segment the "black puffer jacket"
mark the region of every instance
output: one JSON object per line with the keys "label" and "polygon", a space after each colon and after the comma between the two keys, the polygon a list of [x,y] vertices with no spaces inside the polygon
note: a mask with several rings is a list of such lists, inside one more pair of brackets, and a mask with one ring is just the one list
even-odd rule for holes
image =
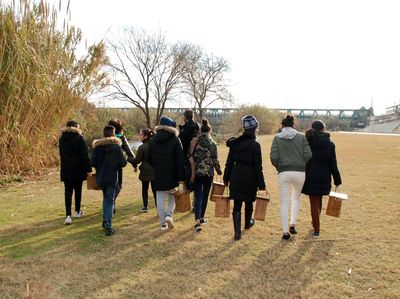
{"label": "black puffer jacket", "polygon": [[264,190],[266,187],[263,174],[261,148],[254,135],[244,133],[244,134],[237,138],[233,137],[227,141],[226,145],[230,148],[225,166],[224,179],[225,184],[229,183],[230,198],[237,200],[250,201],[255,201],[257,190]]}
{"label": "black puffer jacket", "polygon": [[312,159],[307,163],[306,170],[306,177],[302,192],[307,195],[328,195],[331,189],[331,176],[333,176],[335,186],[342,183],[340,174],[337,163],[334,143],[330,141],[330,135],[327,133],[321,133],[319,134],[315,134],[308,140],[312,153]]}
{"label": "black puffer jacket", "polygon": [[92,171],[90,164],[90,159],[88,153],[88,147],[84,140],[82,135],[82,131],[78,128],[72,127],[66,127],[61,130],[62,134],[59,141],[59,148],[61,163],[61,168],[60,175],[61,181],[78,180],[86,180],[87,173]]}
{"label": "black puffer jacket", "polygon": [[188,155],[188,151],[190,146],[190,144],[193,138],[198,136],[200,129],[200,127],[198,123],[193,121],[194,120],[189,120],[188,122],[183,125],[178,126],[180,130],[179,134],[179,138],[181,141],[183,149],[184,158],[187,159]]}
{"label": "black puffer jacket", "polygon": [[175,128],[167,126],[162,126],[160,125],[155,128],[156,135],[150,141],[148,162],[153,167],[155,175],[154,183],[156,191],[165,191],[170,190],[178,186],[179,182],[184,180],[183,153],[182,145],[178,137],[178,132]]}
{"label": "black puffer jacket", "polygon": [[127,162],[123,154],[121,147],[122,142],[119,138],[115,137],[108,137],[100,139],[93,141],[93,148],[94,148],[91,162],[92,166],[96,168],[96,181],[97,185],[101,187],[110,186],[112,187],[116,185],[118,178],[118,170],[123,167],[126,166]]}

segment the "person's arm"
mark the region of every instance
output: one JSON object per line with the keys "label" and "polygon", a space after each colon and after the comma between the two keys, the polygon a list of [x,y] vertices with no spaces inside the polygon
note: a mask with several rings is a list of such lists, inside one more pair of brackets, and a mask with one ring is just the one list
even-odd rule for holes
{"label": "person's arm", "polygon": [[183,150],[181,142],[179,138],[176,138],[176,144],[175,149],[177,173],[178,175],[178,180],[179,182],[183,182],[185,178],[184,171],[184,157]]}
{"label": "person's arm", "polygon": [[222,173],[220,163],[218,159],[218,156],[217,147],[215,143],[213,143],[211,147],[211,158],[213,162],[213,165],[218,175],[221,175]]}
{"label": "person's arm", "polygon": [[338,186],[342,184],[341,176],[337,165],[337,161],[336,156],[335,147],[334,143],[331,143],[331,157],[329,162],[330,164],[330,170],[333,177],[335,186]]}
{"label": "person's arm", "polygon": [[92,169],[90,163],[90,159],[88,151],[88,147],[83,137],[81,137],[79,142],[80,152],[80,156],[82,160],[84,169],[87,174],[92,173]]}
{"label": "person's arm", "polygon": [[129,162],[136,168],[138,164],[142,163],[143,161],[144,154],[143,145],[142,145],[140,146],[139,147],[137,153],[135,157],[128,157],[128,162]]}
{"label": "person's arm", "polygon": [[124,136],[126,135],[122,135],[121,140],[122,140],[122,144],[121,147],[125,152],[129,158],[135,157],[135,156],[130,146],[126,137]]}
{"label": "person's arm", "polygon": [[254,165],[255,173],[256,173],[257,185],[260,191],[261,190],[265,190],[266,188],[266,186],[263,173],[262,160],[261,147],[259,143],[257,142],[256,141],[253,152]]}
{"label": "person's arm", "polygon": [[274,137],[271,148],[270,155],[270,160],[273,166],[277,169],[278,169],[279,163],[279,150],[276,139],[278,137]]}
{"label": "person's arm", "polygon": [[228,154],[227,161],[226,159],[224,174],[223,178],[224,184],[227,186],[229,184],[231,176],[232,170],[234,164],[234,160],[233,160],[231,152],[231,148],[230,147]]}
{"label": "person's arm", "polygon": [[91,160],[91,166],[95,168],[97,168],[98,164],[98,152],[96,148],[94,148]]}
{"label": "person's arm", "polygon": [[309,161],[312,157],[312,152],[308,142],[306,138],[304,136],[302,139],[303,155],[305,163],[308,163]]}
{"label": "person's arm", "polygon": [[127,161],[123,153],[122,148],[120,148],[119,152],[118,150],[118,155],[117,159],[118,159],[117,163],[119,168],[122,168],[126,166],[127,165]]}

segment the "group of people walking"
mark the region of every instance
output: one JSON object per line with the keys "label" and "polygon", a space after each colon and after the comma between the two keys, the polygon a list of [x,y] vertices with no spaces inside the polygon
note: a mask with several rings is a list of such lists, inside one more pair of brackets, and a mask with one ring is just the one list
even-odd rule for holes
{"label": "group of people walking", "polygon": [[[198,233],[208,221],[205,216],[210,191],[215,173],[222,175],[216,144],[211,136],[212,128],[205,118],[200,125],[193,120],[193,111],[187,110],[184,114],[184,124],[177,129],[176,122],[169,117],[163,116],[153,131],[148,128],[140,130],[139,137],[142,142],[135,157],[124,135],[121,121],[113,118],[103,130],[103,138],[94,141],[91,158],[78,123],[72,120],[63,128],[59,144],[61,160],[61,178],[65,186],[66,225],[72,223],[71,215],[72,195],[75,191],[75,208],[74,217],[83,217],[83,212],[80,208],[82,185],[87,176],[92,176],[92,167],[96,168],[96,183],[103,191],[103,227],[107,236],[111,236],[114,232],[112,225],[112,217],[115,212],[116,199],[122,187],[123,168],[130,162],[136,170],[139,165],[139,178],[142,184],[143,213],[148,211],[148,191],[150,186],[153,193],[161,230],[174,229],[173,215],[175,204],[174,194],[179,185],[194,192],[194,228]],[[303,135],[294,130],[294,117],[288,114],[282,121],[282,130],[274,137],[270,153],[271,164],[278,170],[280,197],[280,212],[283,232],[282,239],[287,241],[292,234],[297,234],[296,226],[297,218],[300,207],[300,193],[309,195],[314,232],[312,237],[318,237],[320,232],[319,216],[322,208],[322,197],[329,194],[331,187],[331,175],[337,187],[342,183],[336,160],[335,147],[321,120],[314,121],[311,128]],[[224,184],[229,187],[229,196],[234,202],[232,215],[235,241],[241,239],[241,210],[244,202],[244,229],[250,229],[255,223],[253,216],[253,205],[258,191],[266,190],[262,164],[262,149],[257,139],[259,124],[255,116],[246,116],[242,118],[243,132],[240,136],[228,139],[226,144],[229,149],[223,176]],[[291,210],[290,221],[288,216],[289,206]]]}

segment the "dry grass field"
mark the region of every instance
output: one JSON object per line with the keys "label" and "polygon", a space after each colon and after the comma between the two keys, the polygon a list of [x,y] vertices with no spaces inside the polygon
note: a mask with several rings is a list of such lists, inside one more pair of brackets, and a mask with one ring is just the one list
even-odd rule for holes
{"label": "dry grass field", "polygon": [[[240,241],[233,241],[233,227],[231,219],[215,218],[213,202],[209,206],[207,213],[209,221],[200,234],[193,231],[194,217],[192,213],[174,214],[176,228],[165,232],[159,230],[157,215],[153,206],[148,214],[141,214],[140,184],[130,165],[125,170],[124,188],[120,196],[114,224],[116,235],[106,238],[101,228],[101,192],[85,190],[83,196],[84,217],[67,226],[63,225],[64,210],[63,189],[57,171],[41,180],[11,185],[0,191],[0,298],[235,298],[400,298],[400,242],[397,234],[400,230],[400,136],[377,136],[334,133],[332,139],[336,145],[339,166],[343,181],[342,191],[349,194],[350,200],[343,203],[341,218],[326,217],[324,209],[321,216],[321,238],[313,240],[310,236],[312,231],[308,199],[303,195],[297,234],[291,241],[281,241],[277,176],[269,161],[269,152],[272,136],[261,136],[265,176],[272,199],[267,211],[266,222],[257,221],[251,231],[246,231]],[[227,151],[222,144],[219,148],[221,164],[225,162]]]}

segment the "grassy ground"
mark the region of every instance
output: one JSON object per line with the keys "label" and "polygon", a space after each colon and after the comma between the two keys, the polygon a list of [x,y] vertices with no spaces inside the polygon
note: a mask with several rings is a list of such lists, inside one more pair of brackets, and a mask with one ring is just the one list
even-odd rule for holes
{"label": "grassy ground", "polygon": [[[268,159],[272,136],[261,137],[266,180],[272,197],[265,222],[258,221],[255,227],[245,232],[241,241],[233,242],[233,227],[231,219],[215,218],[212,202],[207,211],[209,223],[200,234],[193,231],[193,213],[175,214],[176,229],[160,232],[154,207],[148,214],[140,214],[141,203],[139,182],[131,167],[126,168],[124,187],[119,199],[114,225],[117,232],[113,237],[105,237],[101,228],[101,192],[84,190],[83,205],[86,215],[69,226],[64,226],[63,187],[56,172],[38,182],[16,183],[0,191],[0,298],[49,298],[190,298],[194,297],[265,298],[400,298],[400,243],[398,239],[400,207],[400,137],[333,134],[332,139],[336,144],[339,164],[344,184],[341,191],[348,193],[351,199],[343,204],[341,217],[337,219],[321,214],[321,238],[316,240],[310,238],[311,229],[308,199],[303,195],[298,224],[299,234],[289,242],[281,241],[277,176]],[[225,146],[219,146],[220,159],[224,164],[227,151]]]}

